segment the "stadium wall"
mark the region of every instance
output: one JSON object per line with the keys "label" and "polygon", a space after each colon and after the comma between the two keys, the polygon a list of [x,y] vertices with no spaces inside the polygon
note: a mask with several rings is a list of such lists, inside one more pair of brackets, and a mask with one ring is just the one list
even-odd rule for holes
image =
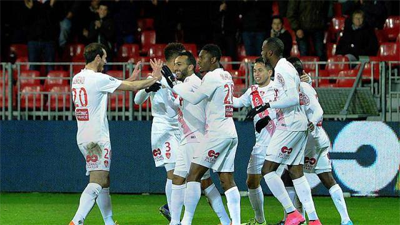
{"label": "stadium wall", "polygon": [[[1,149],[0,187],[2,192],[81,192],[89,180],[85,175],[85,167],[84,160],[76,144],[76,122],[72,121],[0,121]],[[355,195],[367,195],[398,196],[400,187],[400,176],[399,172],[400,158],[400,123],[369,122],[365,121],[348,122],[326,121],[323,126],[333,141],[333,148],[330,154],[334,171],[334,176],[345,192],[350,192]],[[165,170],[161,168],[155,168],[151,153],[150,140],[151,123],[147,121],[112,121],[110,124],[111,140],[113,152],[111,175],[112,193],[163,193],[165,184]],[[236,126],[239,136],[239,144],[235,164],[236,169],[235,180],[241,191],[246,191],[246,170],[249,157],[254,141],[254,131],[250,122],[236,122]],[[308,176],[315,195],[329,195],[327,191],[315,176]],[[262,181],[265,193],[270,193]]]}

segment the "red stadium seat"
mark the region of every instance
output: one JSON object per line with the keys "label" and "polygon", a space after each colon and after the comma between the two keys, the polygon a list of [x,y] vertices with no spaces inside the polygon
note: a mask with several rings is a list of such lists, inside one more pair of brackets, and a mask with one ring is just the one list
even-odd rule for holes
{"label": "red stadium seat", "polygon": [[[319,70],[318,72],[318,76],[319,80],[318,84],[321,88],[321,86],[328,85],[329,83],[329,79],[320,79],[323,78],[329,78],[329,72],[325,70]],[[310,71],[309,74],[313,79],[313,85],[316,81],[317,74],[316,71]]]}
{"label": "red stadium seat", "polygon": [[383,30],[390,42],[391,41],[395,41],[400,32],[400,16],[390,16],[386,19]]}
{"label": "red stadium seat", "polygon": [[283,20],[283,25],[285,29],[285,30],[292,31],[292,29],[290,23],[290,22],[287,17],[284,17]]}
{"label": "red stadium seat", "polygon": [[142,62],[141,66],[142,66],[141,70],[143,71],[144,70],[150,70],[150,64],[149,66],[150,58],[151,57],[146,57],[140,56],[138,57],[133,57],[128,60],[130,62],[131,62],[136,65],[137,63],[137,62],[141,61]]}
{"label": "red stadium seat", "polygon": [[[29,70],[29,64],[24,64],[30,62],[28,61],[28,57],[19,57],[17,58],[15,63],[25,63],[19,67],[21,68],[19,69],[24,70]],[[17,67],[16,70],[18,69]]]}
{"label": "red stadium seat", "polygon": [[138,19],[137,22],[138,30],[139,32],[147,30],[154,30],[154,19],[152,18],[141,18],[143,19]]}
{"label": "red stadium seat", "polygon": [[[121,109],[125,108],[126,110],[129,109],[130,98],[129,97],[129,92],[121,91],[117,91],[111,94],[110,95],[109,104],[109,108],[112,110]],[[125,100],[125,105],[124,103]]]}
{"label": "red stadium seat", "polygon": [[44,90],[48,91],[49,90],[53,87],[56,86],[68,86],[69,74],[67,71],[51,71],[47,74],[47,78],[45,81],[44,86]]}
{"label": "red stadium seat", "polygon": [[85,46],[86,45],[77,43],[78,44],[69,44],[67,48],[66,52],[69,53],[69,57],[70,59],[75,58],[84,59],[84,57],[83,55]]}
{"label": "red stadium seat", "polygon": [[232,70],[232,58],[229,56],[222,56],[220,60],[221,63],[225,69],[226,70]]}
{"label": "red stadium seat", "polygon": [[81,72],[82,68],[83,70],[85,66],[85,60],[83,58],[77,57],[73,57],[72,60],[73,63],[77,63],[71,67],[73,67],[73,75],[75,75],[80,72]]}
{"label": "red stadium seat", "polygon": [[397,37],[396,42],[400,42],[400,32]]}
{"label": "red stadium seat", "polygon": [[336,77],[340,71],[349,69],[349,64],[345,62],[349,62],[348,58],[345,56],[337,55],[339,56],[333,56],[328,58],[326,70],[329,72],[329,76],[332,77]]}
{"label": "red stadium seat", "polygon": [[375,33],[379,44],[383,43],[388,41],[385,31],[381,30],[375,30]]}
{"label": "red stadium seat", "polygon": [[311,71],[315,71],[316,70],[316,66],[315,62],[319,62],[319,57],[315,56],[301,56],[300,59],[302,61],[303,65],[303,68],[307,74],[308,73]]}
{"label": "red stadium seat", "polygon": [[161,59],[165,58],[164,57],[164,50],[166,46],[166,44],[155,44],[151,46],[150,45],[149,51],[149,55],[150,59],[156,58]]}
{"label": "red stadium seat", "polygon": [[64,85],[62,86],[54,86],[52,87],[48,90],[49,94],[48,100],[45,109],[55,110],[70,109],[71,101],[71,93],[70,86],[68,85]]}
{"label": "red stadium seat", "polygon": [[340,32],[344,30],[345,22],[346,18],[341,16],[337,17],[333,17],[331,21],[331,24],[329,28],[330,38],[331,41],[336,42],[337,42],[339,35]]}
{"label": "red stadium seat", "polygon": [[125,79],[126,75],[125,77],[122,70],[108,70],[106,74],[113,77],[121,80]]}
{"label": "red stadium seat", "polygon": [[40,85],[40,73],[37,71],[31,70],[27,70],[25,71],[21,71],[19,82],[22,88],[24,86],[35,85]]}
{"label": "red stadium seat", "polygon": [[271,15],[279,15],[280,14],[279,11],[279,5],[277,1],[273,1],[272,4],[272,8],[273,14]]}
{"label": "red stadium seat", "polygon": [[390,43],[392,42],[388,42],[386,43],[382,43],[380,46],[378,55],[381,59],[383,61],[400,61],[400,43],[396,42]]}
{"label": "red stadium seat", "polygon": [[292,57],[300,57],[300,53],[298,47],[298,45],[297,44],[293,44],[292,47],[290,54]]}
{"label": "red stadium seat", "polygon": [[[363,80],[370,80],[372,75],[374,80],[379,80],[380,75],[379,72],[379,62],[381,61],[380,57],[369,57],[370,62],[365,64],[362,77],[363,77]],[[359,70],[360,66],[361,65],[357,65],[356,70]]]}
{"label": "red stadium seat", "polygon": [[327,56],[328,58],[334,56],[336,52],[336,50],[337,44],[333,43],[327,43],[326,48],[327,46]]}
{"label": "red stadium seat", "polygon": [[190,43],[187,43],[183,44],[186,50],[190,52],[195,56],[193,57],[197,57],[198,55],[197,51],[197,47],[196,44]]}
{"label": "red stadium seat", "polygon": [[247,56],[246,53],[244,45],[238,45],[237,50],[237,54],[240,61],[241,61]]}
{"label": "red stadium seat", "polygon": [[141,45],[142,49],[141,50],[143,54],[148,54],[149,49],[152,45],[156,44],[156,34],[154,30],[150,30],[148,31],[143,31],[141,35]]}
{"label": "red stadium seat", "polygon": [[341,17],[342,15],[342,4],[337,2],[335,2],[334,4],[333,2],[333,6],[334,16],[337,17]]}
{"label": "red stadium seat", "polygon": [[[0,79],[0,108],[4,108],[3,107],[7,109],[8,107],[9,95],[7,79],[4,81],[7,83],[3,83],[3,79]],[[13,87],[12,93],[11,93],[13,101],[12,107],[14,108],[16,105],[16,89],[17,88]],[[4,103],[3,105],[3,101],[4,99]]]}
{"label": "red stadium seat", "polygon": [[28,55],[28,49],[26,44],[11,44],[10,47],[10,54],[14,54],[16,58],[21,57],[27,57]]}
{"label": "red stadium seat", "polygon": [[44,100],[43,93],[43,87],[40,85],[32,85],[28,86],[24,86],[21,90],[21,101],[20,103],[21,109],[38,109],[44,104]]}
{"label": "red stadium seat", "polygon": [[258,56],[246,56],[246,57],[242,59],[238,72],[238,76],[240,77],[244,77],[252,72],[249,71],[251,68],[247,66],[255,62],[256,59],[260,57]]}
{"label": "red stadium seat", "polygon": [[127,62],[131,57],[135,57],[139,56],[140,51],[139,50],[139,45],[135,44],[123,44],[118,51],[118,61],[123,62]]}
{"label": "red stadium seat", "polygon": [[339,77],[336,82],[338,88],[339,87],[353,87],[353,85],[355,81],[355,79],[345,79],[348,78],[356,78],[357,76],[358,70],[344,70],[339,72],[338,77]]}

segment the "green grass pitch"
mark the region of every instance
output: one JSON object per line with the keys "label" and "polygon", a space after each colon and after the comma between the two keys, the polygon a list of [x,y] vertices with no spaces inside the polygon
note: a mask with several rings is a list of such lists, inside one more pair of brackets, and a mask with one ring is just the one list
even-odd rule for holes
{"label": "green grass pitch", "polygon": [[[59,194],[37,193],[0,193],[0,225],[67,225],[74,215],[78,205],[80,194]],[[161,195],[126,195],[114,194],[112,197],[114,218],[121,225],[164,225],[168,224],[167,220],[159,214],[158,208],[165,203],[165,196]],[[354,223],[361,225],[400,225],[400,198],[346,198],[349,213]],[[315,203],[319,217],[324,225],[340,225],[340,218],[335,208],[333,203],[329,197],[314,197]],[[195,214],[193,225],[217,225],[219,221],[207,203],[205,198],[202,197]],[[270,196],[265,197],[265,212],[268,223],[277,223],[282,217],[282,209],[277,200]],[[254,215],[247,197],[241,197],[241,206],[242,222],[245,222]],[[104,224],[99,210],[96,205],[93,209],[85,222],[85,225],[91,225]]]}

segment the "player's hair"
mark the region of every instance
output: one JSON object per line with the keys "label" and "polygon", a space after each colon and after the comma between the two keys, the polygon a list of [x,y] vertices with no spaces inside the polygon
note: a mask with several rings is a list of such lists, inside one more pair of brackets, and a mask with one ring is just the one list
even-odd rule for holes
{"label": "player's hair", "polygon": [[263,64],[266,68],[268,70],[274,70],[273,66],[271,64],[267,59],[267,61],[263,61],[265,60],[261,57],[260,57],[256,59],[254,63],[259,63]]}
{"label": "player's hair", "polygon": [[187,57],[186,61],[187,65],[193,65],[194,67],[193,71],[194,69],[195,71],[196,65],[196,60],[192,53],[188,51],[184,51],[186,52],[180,52],[178,56],[187,56]]}
{"label": "player's hair", "polygon": [[180,53],[185,51],[185,47],[180,43],[170,43],[165,47],[164,51],[164,55],[167,62],[168,61],[175,59],[179,54]]}
{"label": "player's hair", "polygon": [[301,76],[303,72],[303,65],[300,59],[296,57],[290,57],[286,60],[289,62],[293,65],[298,73],[299,76]]}
{"label": "player's hair", "polygon": [[87,45],[84,50],[84,55],[83,53],[86,63],[87,64],[93,62],[97,55],[98,55],[101,57],[103,57],[104,54],[103,49],[106,50],[106,48],[103,44],[97,43],[92,43],[88,45]]}
{"label": "player's hair", "polygon": [[266,39],[266,45],[267,45],[269,50],[273,51],[273,54],[277,56],[282,57],[284,48],[284,45],[282,41],[278,38],[274,37],[269,37],[271,38]]}
{"label": "player's hair", "polygon": [[222,55],[221,50],[218,45],[212,44],[207,44],[201,49],[208,52],[211,56],[216,58],[218,63],[220,60]]}
{"label": "player's hair", "polygon": [[279,19],[283,25],[284,23],[284,21],[282,16],[278,15],[275,15],[271,17],[271,21],[273,21],[275,19]]}

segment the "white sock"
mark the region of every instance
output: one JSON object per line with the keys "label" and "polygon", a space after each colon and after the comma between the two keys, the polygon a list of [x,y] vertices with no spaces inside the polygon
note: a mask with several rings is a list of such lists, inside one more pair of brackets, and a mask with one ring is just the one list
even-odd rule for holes
{"label": "white sock", "polygon": [[220,194],[218,190],[215,185],[216,184],[212,184],[204,190],[204,192],[212,208],[219,218],[222,225],[228,225],[232,222],[231,221],[226,211]]}
{"label": "white sock", "polygon": [[172,181],[171,179],[167,179],[165,187],[165,191],[168,205],[169,209],[171,206],[171,202],[172,186]]}
{"label": "white sock", "polygon": [[338,184],[336,184],[329,189],[329,192],[334,203],[341,217],[341,222],[343,223],[347,223],[350,219],[347,211],[347,207],[345,202],[342,190]]}
{"label": "white sock", "polygon": [[188,182],[184,200],[185,210],[184,216],[182,220],[182,225],[190,225],[192,222],[193,218],[196,208],[201,196],[201,186],[200,182],[196,182],[194,181],[192,182]]}
{"label": "white sock", "polygon": [[171,225],[179,224],[180,222],[181,211],[184,203],[185,192],[186,188],[186,184],[178,185],[176,185],[172,184],[171,203],[170,214],[171,212]]}
{"label": "white sock", "polygon": [[111,199],[109,191],[109,188],[103,188],[100,192],[96,200],[96,202],[100,210],[104,220],[105,225],[114,225],[114,222],[112,217],[113,215],[112,210]]}
{"label": "white sock", "polygon": [[314,204],[311,193],[311,189],[305,176],[293,180],[293,184],[295,188],[297,195],[299,198],[307,213],[309,220],[318,220],[318,217],[315,209]]}
{"label": "white sock", "polygon": [[264,176],[265,182],[266,180],[267,185],[275,197],[279,200],[283,207],[287,214],[288,213],[295,211],[295,208],[292,203],[286,190],[285,189],[284,184],[280,177],[274,172],[270,172]]}
{"label": "white sock", "polygon": [[83,224],[84,221],[87,216],[93,207],[95,203],[95,201],[99,194],[102,189],[102,188],[99,184],[93,183],[89,183],[83,192],[81,196],[79,206],[77,211],[72,221],[76,224]]}
{"label": "white sock", "polygon": [[235,186],[224,192],[227,199],[227,204],[230,215],[232,219],[232,225],[240,225],[241,223],[240,217],[241,219],[240,212],[240,194],[237,187]]}
{"label": "white sock", "polygon": [[264,208],[264,196],[261,185],[256,189],[248,189],[249,195],[249,199],[252,207],[255,213],[255,218],[258,223],[262,223],[265,221]]}
{"label": "white sock", "polygon": [[[286,187],[286,189],[293,204],[296,209],[299,213],[303,215],[304,219],[305,217],[305,213],[303,209],[303,207],[298,197],[297,196],[296,192],[294,187]],[[284,210],[284,221],[286,220],[287,214]]]}

